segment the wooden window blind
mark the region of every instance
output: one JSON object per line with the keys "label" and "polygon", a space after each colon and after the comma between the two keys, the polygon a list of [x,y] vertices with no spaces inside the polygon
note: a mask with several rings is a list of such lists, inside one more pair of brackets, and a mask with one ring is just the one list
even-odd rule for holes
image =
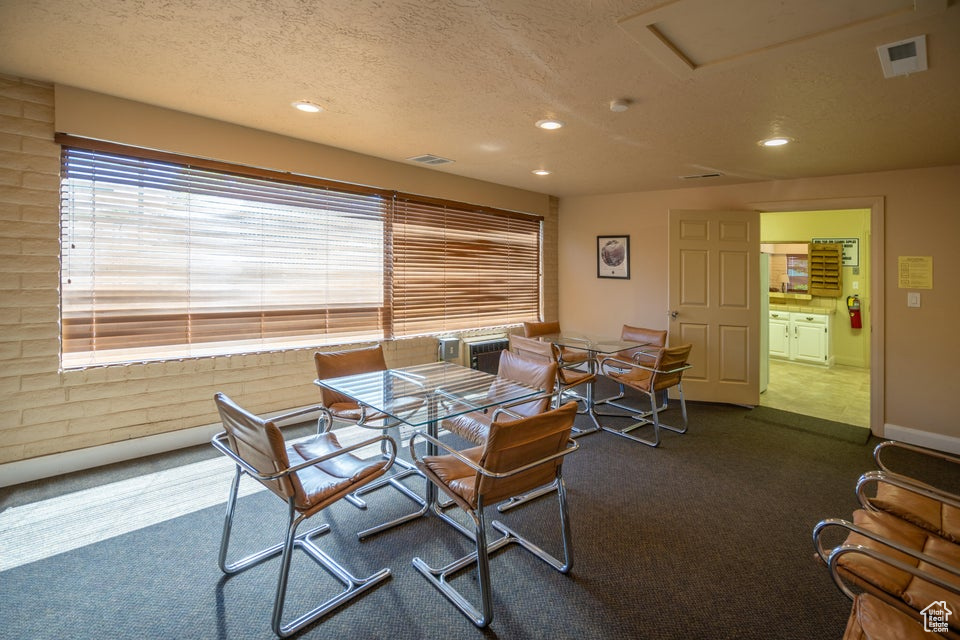
{"label": "wooden window blind", "polygon": [[393,333],[398,336],[512,325],[539,318],[540,288],[540,219],[532,216],[512,215],[451,203],[435,202],[398,197],[394,208],[392,224],[394,266],[392,287]]}
{"label": "wooden window blind", "polygon": [[539,316],[540,218],[362,187],[97,142],[58,135],[63,145],[61,183],[61,298],[63,367],[68,368],[114,363],[299,348],[512,324]]}
{"label": "wooden window blind", "polygon": [[383,338],[383,251],[385,198],[296,185],[93,150],[64,148],[61,196],[63,366],[254,351]]}

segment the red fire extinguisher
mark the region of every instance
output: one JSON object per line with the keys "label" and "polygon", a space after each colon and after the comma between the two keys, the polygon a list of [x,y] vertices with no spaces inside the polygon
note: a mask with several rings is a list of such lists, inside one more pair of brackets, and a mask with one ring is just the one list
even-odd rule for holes
{"label": "red fire extinguisher", "polygon": [[848,296],[846,300],[851,324],[851,328],[858,329],[862,328],[862,321],[860,301],[858,295]]}

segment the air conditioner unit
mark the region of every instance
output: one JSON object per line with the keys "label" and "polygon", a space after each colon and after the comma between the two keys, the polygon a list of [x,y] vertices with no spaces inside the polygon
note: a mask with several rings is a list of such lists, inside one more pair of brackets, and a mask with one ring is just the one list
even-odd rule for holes
{"label": "air conditioner unit", "polygon": [[474,336],[461,339],[462,347],[460,351],[462,365],[490,373],[496,374],[499,366],[500,352],[509,348],[509,340],[505,334]]}

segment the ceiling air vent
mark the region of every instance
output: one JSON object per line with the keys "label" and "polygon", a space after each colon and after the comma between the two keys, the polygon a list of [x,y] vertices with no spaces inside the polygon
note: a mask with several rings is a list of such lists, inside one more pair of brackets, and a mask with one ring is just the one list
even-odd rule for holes
{"label": "ceiling air vent", "polygon": [[682,180],[690,180],[710,178],[720,177],[724,175],[724,174],[717,172],[708,173],[679,176]]}
{"label": "ceiling air vent", "polygon": [[408,158],[407,160],[427,165],[434,166],[452,163],[453,160],[448,159],[431,154],[424,154],[422,155]]}
{"label": "ceiling air vent", "polygon": [[927,62],[925,35],[879,46],[877,49],[885,79],[927,70]]}

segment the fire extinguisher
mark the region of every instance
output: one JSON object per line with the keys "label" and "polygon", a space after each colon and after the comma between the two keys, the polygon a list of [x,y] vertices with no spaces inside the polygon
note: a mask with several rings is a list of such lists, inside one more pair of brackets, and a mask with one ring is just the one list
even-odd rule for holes
{"label": "fire extinguisher", "polygon": [[853,296],[848,296],[846,300],[851,324],[851,328],[856,329],[862,328],[862,321],[860,300],[857,294]]}

